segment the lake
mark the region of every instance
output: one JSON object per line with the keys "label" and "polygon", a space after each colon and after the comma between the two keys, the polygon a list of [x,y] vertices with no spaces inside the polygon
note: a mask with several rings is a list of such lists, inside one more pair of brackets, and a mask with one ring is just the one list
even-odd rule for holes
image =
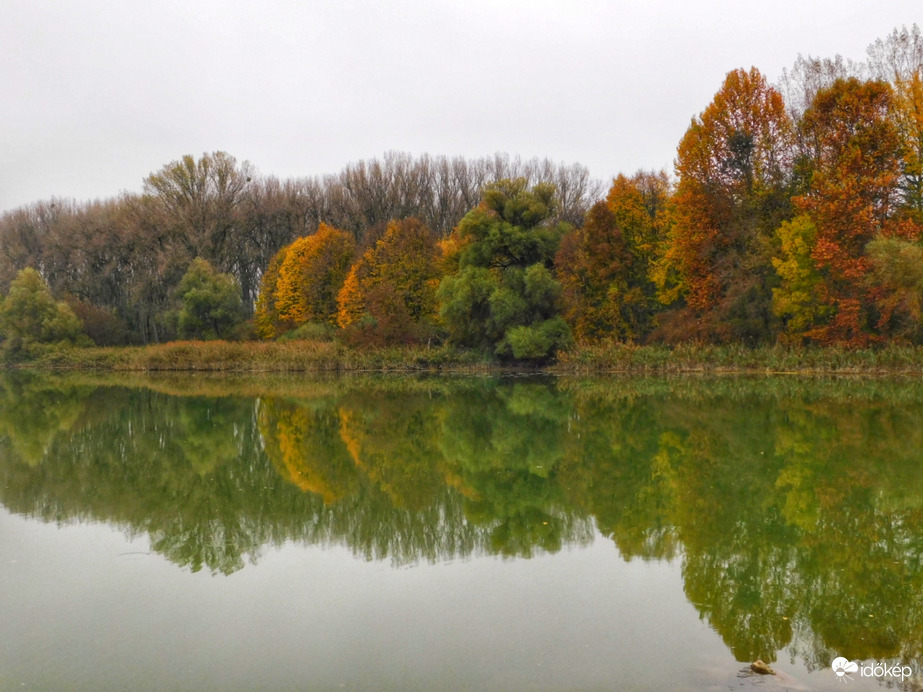
{"label": "lake", "polygon": [[[336,378],[293,377],[38,375],[17,373],[0,378],[0,690],[738,690],[921,689],[923,670],[923,383],[914,380],[774,378],[606,378],[357,376]],[[779,673],[765,678],[745,672],[758,657]],[[831,666],[839,656],[857,664],[838,676]]]}

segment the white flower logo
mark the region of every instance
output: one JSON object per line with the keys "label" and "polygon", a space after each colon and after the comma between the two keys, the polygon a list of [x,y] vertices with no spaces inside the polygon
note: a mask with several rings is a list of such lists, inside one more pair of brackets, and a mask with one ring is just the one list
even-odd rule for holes
{"label": "white flower logo", "polygon": [[858,664],[854,661],[850,661],[843,657],[836,657],[832,663],[832,668],[838,679],[842,679],[845,683],[847,678],[852,679],[848,674],[857,672],[859,668]]}

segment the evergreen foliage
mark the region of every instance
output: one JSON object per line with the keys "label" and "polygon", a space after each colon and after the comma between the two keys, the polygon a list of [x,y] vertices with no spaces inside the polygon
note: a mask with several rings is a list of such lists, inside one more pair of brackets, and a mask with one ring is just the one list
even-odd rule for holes
{"label": "evergreen foliage", "polygon": [[552,273],[551,268],[562,237],[570,229],[564,224],[547,223],[554,213],[554,187],[540,184],[529,189],[526,179],[504,180],[486,189],[482,203],[462,220],[456,230],[458,249],[458,271],[443,279],[439,287],[440,315],[451,341],[459,345],[490,350],[502,357],[520,359],[546,359],[571,343],[571,331],[561,316],[561,286]]}

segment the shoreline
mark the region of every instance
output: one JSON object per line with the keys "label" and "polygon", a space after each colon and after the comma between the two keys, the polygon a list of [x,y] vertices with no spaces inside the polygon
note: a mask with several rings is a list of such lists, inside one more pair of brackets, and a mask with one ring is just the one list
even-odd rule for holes
{"label": "shoreline", "polygon": [[614,343],[578,347],[559,353],[556,362],[543,364],[499,362],[488,353],[458,350],[447,346],[392,347],[363,350],[351,349],[332,341],[242,342],[214,341],[181,341],[146,346],[49,348],[31,360],[5,364],[7,369],[24,370],[145,372],[306,373],[361,373],[366,372],[479,374],[619,375],[710,374],[770,375],[923,375],[923,347],[890,345],[874,349],[817,348],[720,346],[684,344],[673,347]]}

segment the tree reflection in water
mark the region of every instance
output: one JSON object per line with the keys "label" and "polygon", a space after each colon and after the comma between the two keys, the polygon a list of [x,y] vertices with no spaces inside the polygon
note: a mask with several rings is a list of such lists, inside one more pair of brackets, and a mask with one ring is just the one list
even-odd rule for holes
{"label": "tree reflection in water", "polygon": [[219,379],[172,396],[164,386],[106,386],[80,379],[18,375],[0,380],[0,500],[12,511],[54,522],[97,520],[116,524],[132,535],[149,534],[152,549],[185,568],[229,574],[258,559],[262,548],[287,541],[347,546],[364,559],[389,559],[399,565],[477,555],[526,557],[587,543],[597,530],[615,543],[625,560],[681,559],[686,596],[739,660],[775,660],[785,649],[812,668],[827,666],[834,656],[920,662],[923,656],[923,387],[906,381],[684,380],[414,379],[393,377],[350,379],[264,388],[257,396],[238,396]]}

